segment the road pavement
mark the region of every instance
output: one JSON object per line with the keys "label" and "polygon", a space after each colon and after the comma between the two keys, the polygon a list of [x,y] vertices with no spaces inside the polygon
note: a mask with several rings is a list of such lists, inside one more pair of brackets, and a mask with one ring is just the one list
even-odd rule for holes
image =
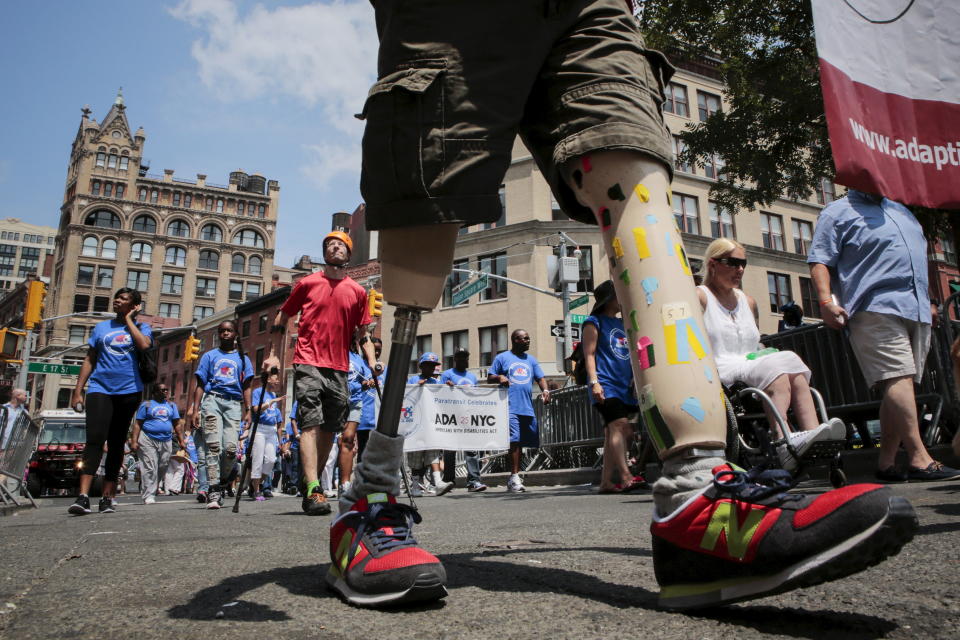
{"label": "road pavement", "polygon": [[425,520],[415,531],[423,546],[440,556],[448,571],[450,595],[439,604],[381,612],[350,607],[326,591],[322,580],[328,566],[328,518],[302,516],[299,499],[284,496],[262,503],[243,501],[240,514],[205,510],[190,497],[161,497],[154,506],[140,505],[134,496],[121,497],[118,513],[78,517],[66,515],[69,498],[43,499],[40,508],[0,518],[0,553],[6,570],[0,580],[0,637],[9,638],[285,638],[399,638],[669,638],[960,638],[960,482],[900,485],[895,489],[914,503],[922,525],[918,537],[896,557],[854,577],[809,589],[690,615],[658,611],[650,547],[649,519],[652,506],[650,495],[597,495],[591,486],[537,487],[524,494],[507,494],[501,489],[471,495],[460,489],[445,497],[417,500]]}

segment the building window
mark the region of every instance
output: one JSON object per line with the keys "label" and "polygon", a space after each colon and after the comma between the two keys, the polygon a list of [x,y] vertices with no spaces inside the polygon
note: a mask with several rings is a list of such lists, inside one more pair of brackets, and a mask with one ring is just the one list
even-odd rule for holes
{"label": "building window", "polygon": [[686,152],[687,148],[686,144],[676,135],[672,135],[672,144],[674,159],[674,165],[676,170],[687,173],[694,173],[692,165],[688,162],[681,159],[681,155]]}
{"label": "building window", "polygon": [[782,306],[793,299],[789,275],[771,272],[767,272],[770,307],[771,312],[777,313]]}
{"label": "building window", "polygon": [[203,250],[199,252],[198,268],[215,270],[219,269],[219,255],[216,251],[208,250]]}
{"label": "building window", "polygon": [[943,261],[949,264],[956,265],[957,263],[957,255],[955,245],[952,239],[946,236],[941,236],[940,243],[943,254]]}
{"label": "building window", "polygon": [[266,208],[264,204],[260,204],[257,209],[258,217],[261,218],[265,218],[265,210]]}
{"label": "building window", "polygon": [[150,262],[152,258],[152,247],[150,244],[141,242],[136,242],[131,245],[130,261],[139,262]]}
{"label": "building window", "polygon": [[258,323],[258,333],[264,333],[268,328],[268,316],[265,314],[259,316]]}
{"label": "building window", "polygon": [[760,216],[761,228],[761,234],[764,248],[784,251],[784,240],[782,220],[781,216],[773,214],[761,212]]}
{"label": "building window", "polygon": [[408,371],[409,374],[419,374],[419,358],[423,353],[432,351],[432,335],[416,336],[416,346],[411,355]]}
{"label": "building window", "polygon": [[193,312],[193,321],[195,322],[211,315],[214,313],[214,308],[207,306],[195,306]]}
{"label": "building window", "polygon": [[82,245],[81,256],[97,257],[99,252],[98,241],[96,237],[92,236],[88,236],[83,239]]}
{"label": "building window", "polygon": [[68,342],[72,345],[82,345],[86,340],[86,327],[81,325],[69,325],[69,335]]}
{"label": "building window", "polygon": [[260,283],[256,282],[247,282],[246,285],[246,300],[251,300],[256,298],[260,296],[261,287]]}
{"label": "building window", "polygon": [[121,156],[120,158],[119,171],[127,171],[129,166],[129,156]]}
{"label": "building window", "polygon": [[687,90],[685,86],[672,82],[665,88],[666,99],[664,106],[664,111],[683,117],[689,117],[689,104],[687,94]]}
{"label": "building window", "polygon": [[[442,304],[443,307],[449,307],[453,306],[452,301],[453,290],[468,281],[469,274],[452,271],[447,277],[443,293]],[[468,269],[468,260],[462,259],[460,260],[455,260],[453,264],[454,269]],[[460,303],[462,305],[468,304],[466,300]]]}
{"label": "building window", "polygon": [[259,347],[256,351],[256,356],[255,371],[259,371],[261,370],[265,354],[265,347]]}
{"label": "building window", "polygon": [[162,276],[161,293],[178,295],[182,294],[184,277],[179,274],[170,274],[164,273]]}
{"label": "building window", "polygon": [[95,196],[99,196],[101,187],[101,182],[98,180],[93,180],[91,183],[91,195]]}
{"label": "building window", "polygon": [[243,294],[243,282],[239,281],[230,281],[229,286],[228,299],[231,301],[238,301],[242,300]]}
{"label": "building window", "polygon": [[699,119],[701,122],[706,121],[709,116],[720,110],[720,97],[716,95],[697,90]]}
{"label": "building window", "polygon": [[96,155],[95,167],[105,167],[106,161],[106,154],[103,152],[98,152]]}
{"label": "building window", "polygon": [[264,248],[265,246],[263,238],[259,233],[251,229],[243,229],[234,236],[233,243],[237,245],[258,248]]}
{"label": "building window", "polygon": [[134,219],[132,227],[133,231],[149,233],[156,233],[157,225],[155,219],[151,216],[143,214],[138,216]]}
{"label": "building window", "polygon": [[90,295],[75,295],[74,298],[73,313],[83,313],[89,311]]}
{"label": "building window", "polygon": [[219,226],[212,224],[207,224],[202,227],[201,232],[201,239],[205,241],[216,242],[222,242],[223,234]]}
{"label": "building window", "polygon": [[[507,273],[507,256],[505,252],[499,252],[478,257],[477,262],[477,267],[479,271],[498,276],[506,277]],[[489,277],[487,288],[480,292],[480,300],[484,301],[507,298],[507,285],[506,281]]]}
{"label": "building window", "polygon": [[489,367],[492,363],[497,354],[509,348],[506,324],[497,326],[483,327],[479,327],[479,336],[480,350],[479,365],[482,367]]}
{"label": "building window", "polygon": [[95,296],[93,304],[93,312],[109,312],[111,304],[111,300],[109,296]]}
{"label": "building window", "polygon": [[189,237],[190,233],[189,226],[184,220],[174,220],[168,224],[167,233],[169,236],[180,237]]}
{"label": "building window", "polygon": [[98,270],[97,282],[96,287],[113,288],[114,267],[100,266]]}
{"label": "building window", "polygon": [[115,195],[117,199],[123,198],[125,190],[125,186],[122,184],[117,184],[116,187],[116,191]]}
{"label": "building window", "polygon": [[467,330],[441,333],[443,360],[443,368],[448,369],[453,367],[453,355],[458,349],[462,348],[467,349],[469,345]]}
{"label": "building window", "polygon": [[213,209],[213,198],[211,197],[207,197],[205,201],[205,209],[209,211]]}
{"label": "building window", "polygon": [[144,187],[140,187],[138,190],[138,201],[145,202],[147,197],[147,189]]}
{"label": "building window", "polygon": [[[157,203],[159,198],[159,193],[158,189],[152,189],[150,192],[150,202],[153,203]],[[173,317],[175,316],[170,316]]]}
{"label": "building window", "polygon": [[176,246],[172,246],[167,248],[165,256],[165,264],[177,266],[185,266],[186,251],[184,248]]}
{"label": "building window", "polygon": [[192,205],[192,195],[188,193],[189,194],[184,194],[184,198],[183,205],[186,208],[190,208]]}
{"label": "building window", "polygon": [[100,257],[108,259],[116,260],[117,244],[117,240],[110,238],[108,238],[103,240],[101,248]]}
{"label": "building window", "polygon": [[706,177],[713,179],[720,179],[723,175],[725,163],[719,156],[712,155],[707,157],[704,164],[704,170]]}
{"label": "building window", "polygon": [[241,330],[241,337],[245,338],[249,337],[251,324],[249,320],[242,321]]}
{"label": "building window", "polygon": [[94,276],[94,266],[90,265],[79,265],[78,270],[77,280],[76,284],[81,285],[92,285]]}
{"label": "building window", "polygon": [[104,183],[104,197],[108,197],[106,198],[112,197],[113,185],[113,184],[109,182],[105,182],[107,183]]}
{"label": "building window", "polygon": [[712,238],[726,238],[735,239],[734,218],[732,211],[721,207],[714,201],[708,201],[708,207],[710,219],[711,231]]}
{"label": "building window", "polygon": [[237,215],[243,215],[244,213],[245,205],[243,201],[238,201],[236,207],[236,211]]}
{"label": "building window", "polygon": [[147,291],[149,286],[149,272],[130,270],[127,275],[127,282],[126,286],[141,292]]}
{"label": "building window", "polygon": [[245,269],[245,257],[241,254],[235,254],[232,256],[231,267],[231,271],[238,273],[243,273]]}
{"label": "building window", "polygon": [[161,302],[159,306],[159,317],[176,318],[180,318],[180,309],[181,305],[177,303],[171,303]]}
{"label": "building window", "polygon": [[111,153],[108,157],[108,161],[107,168],[116,169],[118,160],[118,155]]}
{"label": "building window", "polygon": [[221,213],[223,212],[224,208],[224,200],[222,199],[217,199],[216,202],[216,209],[215,207],[216,212]]}
{"label": "building window", "polygon": [[698,205],[698,201],[695,197],[674,192],[672,197],[673,203],[673,210],[676,223],[681,231],[693,234],[700,234],[700,227]]}
{"label": "building window", "polygon": [[799,281],[801,293],[801,304],[804,310],[804,316],[820,319],[821,317],[819,301],[816,294],[816,290],[812,280],[810,278],[800,277]]}
{"label": "building window", "polygon": [[252,275],[261,275],[262,271],[262,259],[258,256],[251,256],[248,261],[247,272]]}
{"label": "building window", "polygon": [[217,282],[216,279],[198,277],[196,283],[196,295],[199,297],[215,297],[216,293],[216,286]]}
{"label": "building window", "polygon": [[87,215],[85,219],[85,224],[91,226],[118,229],[121,227],[121,221],[118,215],[108,210],[98,210]]}
{"label": "building window", "polygon": [[797,254],[807,255],[812,239],[813,227],[812,222],[793,219],[792,225],[794,240],[794,249]]}
{"label": "building window", "polygon": [[558,202],[551,191],[551,221],[563,221],[567,219],[567,217],[564,213]]}
{"label": "building window", "polygon": [[175,206],[179,207],[181,203],[181,199],[182,195],[180,192],[174,192],[173,194],[172,201],[172,205]]}
{"label": "building window", "polygon": [[824,205],[836,200],[836,190],[833,181],[827,178],[821,178],[815,190],[816,192],[817,202]]}

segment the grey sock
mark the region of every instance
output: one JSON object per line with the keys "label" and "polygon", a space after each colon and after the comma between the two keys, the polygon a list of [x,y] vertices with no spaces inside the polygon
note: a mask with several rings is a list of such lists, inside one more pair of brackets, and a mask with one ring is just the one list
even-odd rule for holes
{"label": "grey sock", "polygon": [[399,468],[403,457],[404,438],[400,436],[388,437],[375,430],[370,433],[362,460],[354,469],[354,480],[339,501],[339,510],[341,514],[349,510],[356,501],[372,493],[384,492],[398,497],[400,490]]}
{"label": "grey sock", "polygon": [[673,513],[679,506],[710,483],[713,479],[712,468],[725,463],[724,459],[719,457],[700,457],[690,458],[674,457],[664,462],[661,477],[654,483],[652,491],[657,515],[663,517]]}

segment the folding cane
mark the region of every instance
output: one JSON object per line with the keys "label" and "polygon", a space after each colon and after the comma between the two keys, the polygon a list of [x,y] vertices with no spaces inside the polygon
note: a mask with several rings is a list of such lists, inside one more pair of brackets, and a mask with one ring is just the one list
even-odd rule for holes
{"label": "folding cane", "polygon": [[255,439],[261,416],[263,411],[262,406],[264,400],[268,377],[277,370],[273,368],[270,372],[266,371],[261,372],[260,378],[261,386],[260,403],[255,405],[256,409],[254,412],[253,420],[248,440],[248,450],[244,461],[233,508],[233,513],[238,513],[240,502],[251,472],[252,462],[253,443]]}

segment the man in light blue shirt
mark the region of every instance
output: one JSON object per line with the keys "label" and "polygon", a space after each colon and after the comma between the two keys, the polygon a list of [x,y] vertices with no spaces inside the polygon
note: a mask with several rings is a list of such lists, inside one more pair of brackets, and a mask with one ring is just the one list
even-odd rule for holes
{"label": "man in light blue shirt", "polygon": [[[869,386],[880,385],[883,395],[880,413],[882,431],[876,478],[889,482],[960,479],[960,472],[931,459],[920,437],[913,383],[919,383],[930,342],[931,325],[936,322],[936,310],[928,296],[927,245],[920,223],[904,205],[885,198],[850,189],[847,196],[830,204],[821,212],[808,259],[825,324],[837,330],[847,326],[854,352]],[[908,454],[908,467],[903,472],[895,468],[895,458],[901,443]]]}

